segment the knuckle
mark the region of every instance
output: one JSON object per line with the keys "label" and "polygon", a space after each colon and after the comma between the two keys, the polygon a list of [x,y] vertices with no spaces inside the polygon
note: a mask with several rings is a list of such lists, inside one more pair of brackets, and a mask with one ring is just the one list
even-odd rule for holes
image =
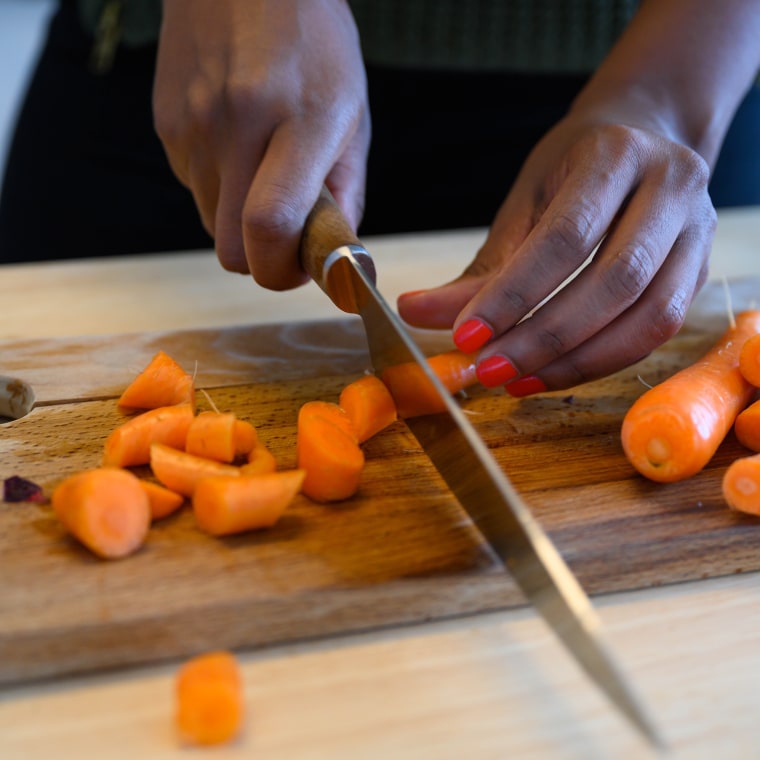
{"label": "knuckle", "polygon": [[584,253],[589,251],[593,247],[594,219],[598,215],[596,209],[589,205],[579,205],[570,213],[558,213],[549,220],[547,227],[547,243],[557,255],[564,255],[575,260],[577,251]]}
{"label": "knuckle", "polygon": [[651,347],[661,345],[675,335],[680,329],[685,321],[688,302],[682,295],[676,294],[665,302],[650,308],[643,325],[643,343]]}
{"label": "knuckle", "polygon": [[303,221],[296,200],[285,190],[281,188],[275,188],[268,193],[266,198],[256,203],[247,205],[244,210],[242,222],[245,228],[251,232],[254,238],[265,242],[272,241],[278,241],[285,237],[290,237],[298,232]]}
{"label": "knuckle", "polygon": [[542,328],[535,336],[535,340],[540,349],[541,353],[549,356],[553,359],[557,358],[565,353],[567,349],[566,342],[561,333],[548,328]]}
{"label": "knuckle", "polygon": [[647,245],[640,241],[630,243],[619,250],[612,262],[605,280],[611,297],[626,304],[630,303],[636,299],[648,285],[657,266],[656,258]]}

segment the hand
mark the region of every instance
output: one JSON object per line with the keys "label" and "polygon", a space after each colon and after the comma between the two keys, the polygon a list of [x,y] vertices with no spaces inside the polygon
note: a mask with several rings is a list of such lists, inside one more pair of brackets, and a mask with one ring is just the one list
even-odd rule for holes
{"label": "hand", "polygon": [[156,128],[175,174],[192,192],[204,225],[214,239],[219,262],[228,270],[251,273],[262,286],[278,290],[297,286],[308,279],[298,262],[298,247],[304,222],[325,181],[352,226],[357,227],[363,211],[366,160],[370,131],[365,76],[357,32],[346,0],[164,0],[164,13],[153,96]]}
{"label": "hand", "polygon": [[[498,214],[481,250],[458,280],[436,289],[399,297],[400,316],[415,326],[433,328],[454,327],[455,342],[465,351],[479,350],[478,375],[484,386],[503,385],[515,396],[550,389],[562,389],[614,372],[644,357],[680,329],[688,306],[706,278],[716,215],[707,192],[709,166],[695,151],[669,138],[653,125],[634,126],[570,113],[533,151]],[[535,313],[530,313],[587,260],[596,247],[600,246],[589,264]]]}

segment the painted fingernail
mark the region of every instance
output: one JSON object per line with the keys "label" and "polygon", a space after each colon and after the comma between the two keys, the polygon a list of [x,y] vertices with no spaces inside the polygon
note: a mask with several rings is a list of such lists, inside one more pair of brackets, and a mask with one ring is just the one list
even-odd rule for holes
{"label": "painted fingernail", "polygon": [[527,375],[506,384],[505,389],[508,394],[514,397],[518,398],[547,391],[547,387],[541,379],[534,375]]}
{"label": "painted fingernail", "polygon": [[462,324],[455,332],[453,338],[457,348],[466,353],[471,353],[476,351],[486,344],[493,335],[493,331],[485,323],[478,319],[470,319]]}
{"label": "painted fingernail", "polygon": [[479,382],[484,386],[490,388],[505,384],[516,377],[518,373],[513,364],[507,359],[501,356],[496,355],[487,358],[478,363],[476,368],[476,372]]}

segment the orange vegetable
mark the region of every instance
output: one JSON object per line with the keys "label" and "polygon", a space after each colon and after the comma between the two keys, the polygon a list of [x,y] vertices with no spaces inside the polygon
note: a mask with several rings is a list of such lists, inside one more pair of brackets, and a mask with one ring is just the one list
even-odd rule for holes
{"label": "orange vegetable", "polygon": [[748,403],[754,390],[739,371],[739,352],[745,340],[760,329],[760,311],[753,310],[737,315],[736,322],[701,359],[644,393],[630,408],[623,421],[621,436],[624,451],[631,464],[643,475],[654,481],[671,482],[686,478],[698,472],[707,464],[730,429],[739,413]]}
{"label": "orange vegetable", "polygon": [[216,536],[228,535],[271,526],[275,524],[301,488],[306,473],[302,470],[289,470],[259,475],[214,476],[201,479],[196,486],[193,496],[193,509],[198,525],[204,532]]}
{"label": "orange vegetable", "polygon": [[737,439],[742,445],[751,450],[756,452],[760,452],[760,399],[751,404],[740,412],[736,418],[734,425],[734,431]]}
{"label": "orange vegetable", "polygon": [[198,481],[204,477],[215,475],[228,475],[237,476],[241,473],[238,467],[197,456],[170,447],[160,443],[151,444],[150,466],[156,479],[167,488],[187,497],[191,497]]}
{"label": "orange vegetable", "polygon": [[183,495],[170,490],[158,484],[144,480],[140,480],[141,485],[145,491],[148,497],[152,520],[160,519],[173,513],[181,507],[185,500]]}
{"label": "orange vegetable", "polygon": [[235,451],[235,457],[248,456],[258,442],[258,435],[255,427],[251,423],[236,418],[234,431]]}
{"label": "orange vegetable", "polygon": [[98,556],[107,559],[121,558],[134,552],[144,543],[151,521],[149,499],[138,478],[131,472],[117,468],[96,468],[78,472],[62,481],[55,489],[52,496],[52,507],[59,520],[71,534]]}
{"label": "orange vegetable", "polygon": [[238,420],[234,414],[211,411],[205,411],[199,413],[192,422],[188,431],[185,449],[188,453],[226,463],[232,462],[238,454],[247,453],[256,441],[256,430],[247,423]]}
{"label": "orange vegetable", "polygon": [[[382,380],[388,388],[395,402],[398,415],[401,419],[441,412],[445,408],[421,368],[414,361],[389,367],[382,373]],[[476,383],[477,379],[474,356],[457,350],[453,350],[428,358],[428,363],[435,374],[450,393],[454,394]]]}
{"label": "orange vegetable", "polygon": [[351,421],[359,442],[362,443],[397,420],[397,415],[395,403],[387,387],[380,379],[373,375],[366,375],[344,387],[339,398],[339,406],[344,409]]}
{"label": "orange vegetable", "polygon": [[135,378],[124,391],[118,401],[119,407],[150,409],[182,403],[187,403],[194,407],[195,396],[193,376],[188,373],[173,359],[164,352],[159,350],[145,368]]}
{"label": "orange vegetable", "polygon": [[276,471],[277,467],[276,459],[269,449],[262,442],[257,442],[248,454],[246,463],[240,466],[241,474],[250,475],[263,474]]}
{"label": "orange vegetable", "polygon": [[336,404],[320,401],[311,401],[303,404],[299,411],[297,423],[296,451],[298,468],[307,471],[301,490],[313,500],[323,502],[342,500],[351,497],[358,489],[364,464],[364,453],[360,447],[354,430],[345,412]]}
{"label": "orange vegetable", "polygon": [[760,454],[756,454],[736,459],[727,469],[722,480],[722,492],[727,503],[733,509],[747,513],[760,516]]}
{"label": "orange vegetable", "polygon": [[150,445],[158,441],[174,448],[184,448],[189,429],[194,419],[193,407],[187,403],[171,406],[161,407],[144,412],[126,421],[113,430],[106,440],[102,465],[124,467],[146,464],[150,461]]}
{"label": "orange vegetable", "polygon": [[239,734],[244,723],[245,711],[242,679],[237,661],[231,653],[223,651],[202,654],[187,661],[178,671],[175,683],[176,707],[176,724],[183,742],[195,745],[213,745],[229,742]]}
{"label": "orange vegetable", "polygon": [[742,345],[739,356],[739,369],[746,380],[755,387],[760,387],[760,332],[747,338]]}

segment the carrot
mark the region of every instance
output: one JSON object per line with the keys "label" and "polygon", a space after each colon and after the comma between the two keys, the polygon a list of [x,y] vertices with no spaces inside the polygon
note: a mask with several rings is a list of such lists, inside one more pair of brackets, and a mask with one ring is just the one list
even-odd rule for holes
{"label": "carrot", "polygon": [[255,447],[258,441],[258,435],[255,427],[250,423],[244,420],[236,419],[234,429],[235,457],[248,456]]}
{"label": "carrot", "polygon": [[159,350],[153,357],[149,363],[133,380],[123,392],[117,403],[119,407],[150,409],[182,403],[188,403],[193,406],[195,401],[194,382],[192,375],[188,373],[173,359],[164,352]]}
{"label": "carrot", "polygon": [[[395,402],[398,415],[402,419],[441,412],[446,409],[422,370],[414,361],[386,368],[382,375],[382,380],[388,388]],[[452,395],[478,382],[477,381],[474,356],[457,350],[453,350],[427,358],[433,372]]]}
{"label": "carrot", "polygon": [[144,412],[126,421],[113,430],[106,440],[102,465],[124,467],[149,463],[150,459],[150,445],[158,441],[174,448],[184,448],[189,429],[194,419],[193,407],[187,403],[171,406],[161,407]]}
{"label": "carrot", "polygon": [[397,420],[397,415],[395,403],[387,387],[380,379],[373,375],[366,375],[344,386],[340,394],[338,405],[345,410],[352,423],[359,442],[362,443]]}
{"label": "carrot", "polygon": [[193,495],[193,509],[199,528],[210,535],[219,536],[227,535],[273,526],[300,490],[305,475],[305,471],[296,469],[258,475],[222,476],[205,477],[198,482]]}
{"label": "carrot", "polygon": [[170,515],[179,509],[185,501],[185,497],[158,484],[145,480],[139,480],[148,497],[151,514],[151,519],[154,521]]}
{"label": "carrot", "polygon": [[297,422],[296,451],[298,468],[306,471],[302,492],[315,501],[324,502],[343,500],[353,495],[358,489],[364,464],[364,454],[359,445],[356,434],[345,412],[335,403],[319,401],[312,401],[304,403],[299,410]]}
{"label": "carrot", "polygon": [[187,439],[184,448],[188,453],[222,462],[229,463],[234,460],[236,453],[236,441],[235,437],[236,419],[235,414],[210,411],[199,412],[188,429]]}
{"label": "carrot", "polygon": [[722,482],[722,492],[727,503],[733,509],[747,513],[760,516],[760,454],[753,454],[733,461],[724,474]]}
{"label": "carrot", "polygon": [[741,348],[739,356],[739,368],[744,378],[751,384],[756,387],[760,387],[760,333],[748,337],[744,342]]}
{"label": "carrot", "polygon": [[245,715],[243,685],[238,663],[230,652],[218,651],[199,655],[185,662],[178,672],[175,680],[176,724],[183,742],[196,745],[212,745],[225,743],[235,738],[241,731]]}
{"label": "carrot", "polygon": [[187,497],[191,497],[198,481],[202,478],[214,475],[226,475],[237,476],[241,473],[238,467],[197,456],[170,447],[160,443],[155,443],[151,445],[150,466],[157,480],[168,489],[174,491]]}
{"label": "carrot", "polygon": [[256,444],[247,455],[247,462],[240,466],[241,474],[250,475],[263,474],[276,471],[277,467],[277,463],[275,457],[265,445],[259,441]]}
{"label": "carrot", "polygon": [[758,400],[748,406],[738,414],[734,423],[734,430],[737,440],[745,447],[755,452],[760,452],[760,400]]}
{"label": "carrot", "polygon": [[144,543],[151,521],[151,514],[148,496],[135,475],[129,471],[117,468],[96,468],[81,471],[63,480],[55,489],[52,496],[52,507],[57,517],[70,533],[99,557],[107,559],[121,558],[134,552]]}
{"label": "carrot", "polygon": [[645,392],[631,407],[625,416],[621,432],[622,445],[628,460],[641,474],[654,481],[671,482],[686,478],[698,472],[707,464],[730,429],[739,413],[748,403],[754,390],[739,371],[739,352],[744,341],[760,329],[760,311],[752,310],[737,315],[736,321],[701,359]]}

